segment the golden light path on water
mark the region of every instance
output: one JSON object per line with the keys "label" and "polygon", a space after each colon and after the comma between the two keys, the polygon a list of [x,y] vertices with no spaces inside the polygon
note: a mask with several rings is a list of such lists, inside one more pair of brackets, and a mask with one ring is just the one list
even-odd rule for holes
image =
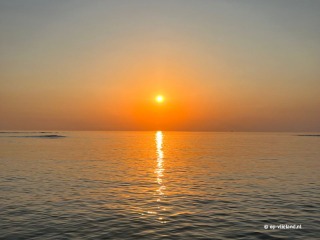
{"label": "golden light path on water", "polygon": [[[157,130],[155,139],[156,143],[157,163],[155,171],[156,175],[156,180],[159,186],[157,190],[156,191],[157,197],[158,195],[157,202],[160,203],[162,201],[165,194],[164,192],[165,188],[163,181],[164,163],[163,141],[163,133],[160,131],[158,131]],[[158,220],[159,220],[163,223],[165,223],[163,217],[159,216]],[[161,205],[159,204],[158,207],[159,210],[164,210],[166,209],[161,209]]]}

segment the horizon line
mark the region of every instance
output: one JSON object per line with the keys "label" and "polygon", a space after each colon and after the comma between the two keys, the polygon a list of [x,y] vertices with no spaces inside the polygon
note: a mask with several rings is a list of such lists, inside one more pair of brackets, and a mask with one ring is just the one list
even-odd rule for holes
{"label": "horizon line", "polygon": [[301,131],[293,130],[241,130],[163,130],[159,129],[153,130],[121,130],[117,129],[111,130],[112,129],[104,130],[64,130],[50,129],[46,130],[40,129],[20,130],[16,129],[12,130],[11,129],[9,130],[0,130],[0,133],[8,133],[29,132],[44,132],[42,133],[49,132],[155,132],[159,131],[164,132],[206,132],[227,133],[292,133],[311,132],[315,133],[316,132],[320,132],[320,130],[312,130],[314,131],[306,130],[299,130]]}

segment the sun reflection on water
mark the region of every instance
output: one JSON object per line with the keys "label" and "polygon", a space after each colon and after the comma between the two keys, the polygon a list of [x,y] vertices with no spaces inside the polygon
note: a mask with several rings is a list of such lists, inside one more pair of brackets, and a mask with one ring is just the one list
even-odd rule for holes
{"label": "sun reflection on water", "polygon": [[[164,160],[163,143],[163,134],[161,131],[157,131],[156,134],[155,139],[156,143],[157,163],[155,171],[156,175],[156,181],[159,185],[156,191],[158,207],[159,211],[164,210],[165,210],[160,204],[163,200],[165,193],[164,194],[165,188],[165,186],[163,182],[164,164]],[[162,222],[162,223],[166,223],[166,220],[165,222],[162,215],[161,217],[159,212],[159,215],[158,220]]]}

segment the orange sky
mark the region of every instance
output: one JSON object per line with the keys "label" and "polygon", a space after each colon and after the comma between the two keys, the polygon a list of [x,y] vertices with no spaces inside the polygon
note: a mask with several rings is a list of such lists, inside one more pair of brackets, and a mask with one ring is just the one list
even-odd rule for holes
{"label": "orange sky", "polygon": [[[5,130],[164,130],[223,131],[320,131],[319,67],[320,55],[319,15],[315,9],[319,9],[320,3],[313,1],[296,2],[286,1],[257,2],[249,0],[239,1],[151,1],[142,0],[130,1],[124,0],[112,1],[69,1],[63,2],[43,1],[37,4],[17,0],[0,2],[0,30],[3,36],[0,41],[0,129]],[[157,94],[165,95],[165,101],[160,105],[153,100]]]}

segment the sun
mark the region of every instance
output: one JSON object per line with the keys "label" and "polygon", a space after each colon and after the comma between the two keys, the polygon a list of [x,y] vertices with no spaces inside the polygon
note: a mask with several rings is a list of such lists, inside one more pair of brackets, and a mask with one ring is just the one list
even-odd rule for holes
{"label": "sun", "polygon": [[162,103],[164,101],[164,97],[162,95],[158,95],[159,96],[156,96],[155,100],[157,101],[155,102]]}

